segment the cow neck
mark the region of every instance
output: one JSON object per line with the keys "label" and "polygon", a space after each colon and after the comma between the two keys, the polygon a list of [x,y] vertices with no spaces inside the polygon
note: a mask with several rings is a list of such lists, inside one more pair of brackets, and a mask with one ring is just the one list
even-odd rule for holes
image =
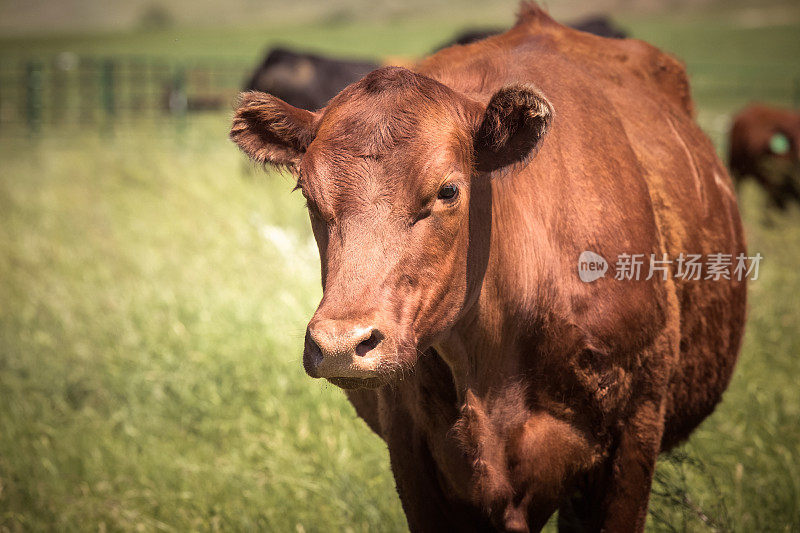
{"label": "cow neck", "polygon": [[[527,282],[532,272],[521,272],[517,255],[520,251],[498,239],[498,235],[521,233],[515,240],[532,241],[532,236],[523,234],[529,229],[513,223],[516,218],[513,214],[526,211],[525,201],[516,194],[503,194],[503,182],[487,174],[479,174],[473,179],[470,206],[470,247],[467,260],[471,277],[478,285],[471,288],[472,298],[465,311],[443,340],[434,347],[448,365],[453,376],[459,407],[464,405],[468,392],[481,399],[488,394],[502,394],[502,390],[522,373],[517,329],[508,325],[516,323],[507,314],[525,313],[521,309],[514,311],[520,304],[513,295],[523,293],[523,288],[516,285]],[[517,181],[525,176],[516,176]]]}
{"label": "cow neck", "polygon": [[490,393],[495,394],[499,392],[520,373],[519,363],[520,359],[514,334],[506,335],[502,333],[504,329],[499,306],[496,302],[490,303],[482,300],[454,326],[445,340],[434,347],[451,370],[455,386],[459,407],[463,406],[469,393],[481,399]]}

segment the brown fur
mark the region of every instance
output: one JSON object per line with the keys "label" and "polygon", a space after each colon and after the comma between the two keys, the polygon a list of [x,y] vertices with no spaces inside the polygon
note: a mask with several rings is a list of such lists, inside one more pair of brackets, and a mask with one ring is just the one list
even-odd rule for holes
{"label": "brown fur", "polygon": [[[753,104],[740,111],[734,118],[729,137],[729,165],[734,178],[739,182],[748,178],[755,180],[767,193],[769,201],[778,208],[783,209],[792,202],[800,203],[800,183],[797,182],[800,164],[800,112],[772,107],[760,104]],[[789,142],[789,150],[783,154],[773,154],[770,144],[771,138],[777,134],[783,134]]]}
{"label": "brown fur", "polygon": [[[358,413],[387,443],[400,497],[412,531],[537,531],[557,509],[561,530],[642,531],[656,455],[684,438],[714,409],[730,379],[744,326],[745,286],[744,282],[660,280],[580,282],[576,272],[577,258],[587,248],[613,261],[620,253],[739,253],[745,250],[737,207],[729,179],[712,146],[693,121],[685,72],[676,61],[643,42],[597,38],[559,26],[534,5],[525,5],[515,28],[477,43],[445,49],[423,62],[416,72],[397,68],[381,68],[344,90],[321,112],[306,114],[276,104],[270,97],[250,95],[237,113],[232,136],[245,152],[259,160],[293,168],[308,205],[322,264],[323,299],[309,325],[304,362],[311,375],[322,375],[345,388]],[[459,188],[459,195],[448,201],[437,195],[445,183]]]}

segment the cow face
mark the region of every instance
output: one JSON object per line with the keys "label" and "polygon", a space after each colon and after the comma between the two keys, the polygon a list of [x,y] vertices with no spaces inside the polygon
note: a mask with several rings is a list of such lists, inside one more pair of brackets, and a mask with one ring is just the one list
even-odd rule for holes
{"label": "cow face", "polygon": [[553,117],[550,105],[541,94],[529,86],[510,86],[499,90],[486,106],[429,78],[404,69],[388,68],[376,70],[338,95],[319,113],[300,110],[264,93],[244,93],[231,133],[232,139],[254,160],[288,168],[297,177],[297,186],[304,194],[321,259],[323,297],[307,329],[303,361],[307,373],[345,388],[378,386],[413,366],[418,356],[447,332],[477,298],[488,259],[491,210],[490,173],[507,171],[531,156]]}

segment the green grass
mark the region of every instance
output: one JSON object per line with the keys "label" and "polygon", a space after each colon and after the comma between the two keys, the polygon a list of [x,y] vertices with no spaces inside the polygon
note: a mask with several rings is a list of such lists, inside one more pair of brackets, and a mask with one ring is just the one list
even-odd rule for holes
{"label": "green grass", "polygon": [[[213,115],[201,123],[190,123],[181,137],[143,127],[119,128],[111,139],[92,131],[68,136],[55,131],[39,139],[3,137],[0,154],[0,531],[168,530],[395,531],[406,528],[382,443],[363,425],[338,389],[305,377],[300,362],[303,329],[320,296],[318,260],[302,204],[287,178],[253,171],[225,138],[227,118]],[[766,217],[758,189],[744,188],[742,206],[751,250],[765,255],[760,279],[751,284],[749,322],[743,353],[732,384],[718,410],[683,447],[660,462],[649,527],[655,531],[800,531],[800,331],[796,294],[800,294],[800,211]],[[698,75],[741,77],[756,86],[763,78],[752,65],[776,63],[796,69],[770,75],[776,83],[797,70],[796,25],[743,31],[725,20],[626,21],[635,33],[681,53]],[[169,32],[3,42],[3,49],[18,54],[61,50],[169,53],[177,58],[206,52],[253,59],[262,47],[255,32],[187,30],[182,48],[169,49]],[[419,53],[451,32],[449,26],[406,22],[393,29],[380,25],[349,33],[344,29],[285,31],[287,38],[340,52]],[[705,93],[698,99],[700,120],[720,145],[728,117],[746,98]]]}
{"label": "green grass", "polygon": [[764,258],[759,279],[750,283],[748,322],[743,350],[731,385],[717,410],[678,452],[662,459],[656,491],[665,494],[653,496],[654,521],[670,524],[682,531],[684,521],[690,525],[689,530],[701,529],[703,522],[693,507],[702,508],[722,529],[736,531],[800,531],[800,388],[796,385],[800,372],[800,316],[796,296],[800,291],[800,213],[796,208],[786,216],[765,216],[762,192],[749,184],[742,191],[741,207],[746,224],[750,254],[760,252]]}
{"label": "green grass", "polygon": [[235,527],[286,531],[301,527],[315,531],[336,525],[362,530],[402,521],[382,444],[369,436],[340,392],[305,378],[300,361],[304,322],[319,298],[318,263],[300,201],[285,178],[254,179],[231,146],[221,143],[184,147],[147,141],[88,142],[65,149],[47,140],[23,152],[3,150],[4,169],[0,194],[0,280],[0,525],[63,530],[101,524],[128,530],[142,524],[147,529]]}

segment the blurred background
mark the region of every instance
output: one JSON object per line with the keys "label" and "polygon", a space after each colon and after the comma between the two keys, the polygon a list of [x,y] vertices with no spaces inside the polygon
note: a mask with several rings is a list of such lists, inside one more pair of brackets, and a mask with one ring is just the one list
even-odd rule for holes
{"label": "blurred background", "polygon": [[[305,377],[300,360],[304,327],[320,297],[318,257],[299,193],[290,194],[291,178],[253,168],[227,139],[233,101],[274,47],[318,55],[373,64],[412,62],[469,28],[498,29],[512,25],[517,1],[441,0],[373,1],[171,0],[0,0],[0,531],[175,531],[200,530],[333,531],[403,531],[407,527],[395,492],[385,445],[359,420],[339,389]],[[764,255],[759,279],[750,284],[749,323],[739,366],[722,404],[685,445],[661,459],[653,491],[648,528],[653,531],[800,531],[800,211],[794,202],[780,210],[761,180],[746,180],[738,187],[750,250]],[[571,23],[599,13],[628,35],[651,42],[687,62],[700,123],[727,162],[728,134],[734,115],[754,100],[787,109],[800,106],[800,4],[793,0],[553,0],[544,4],[556,19]],[[779,152],[791,139],[769,139]]]}

